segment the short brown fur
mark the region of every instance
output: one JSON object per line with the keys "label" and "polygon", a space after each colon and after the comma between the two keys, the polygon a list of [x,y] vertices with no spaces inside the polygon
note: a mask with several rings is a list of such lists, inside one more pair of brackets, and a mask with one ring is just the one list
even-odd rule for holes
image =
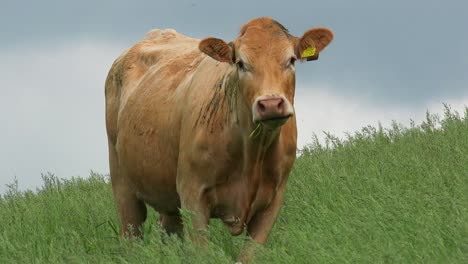
{"label": "short brown fur", "polygon": [[[184,36],[172,30],[153,30],[140,42],[125,52],[114,62],[106,81],[106,122],[109,150],[110,171],[113,191],[121,221],[121,235],[141,236],[140,228],[146,217],[146,204],[150,205],[160,213],[160,223],[168,232],[179,233],[183,230],[179,209],[184,208],[194,212],[193,224],[196,230],[207,228],[210,217],[221,218],[233,235],[238,235],[245,229],[254,242],[261,243],[265,242],[279,212],[289,174],[295,159],[297,134],[295,115],[286,115],[281,123],[274,121],[254,121],[256,114],[256,102],[263,98],[281,98],[286,105],[288,113],[293,113],[295,74],[291,56],[295,56],[308,45],[315,45],[320,52],[331,41],[332,33],[325,29],[312,29],[299,39],[291,36],[281,24],[269,18],[260,18],[251,21],[242,27],[239,37],[230,44],[218,39],[210,38],[201,41]],[[251,252],[247,243],[238,260],[249,261]],[[250,135],[258,126],[263,127],[256,137]],[[203,234],[197,234],[193,240],[204,241]],[[239,64],[240,59],[245,59],[245,67]]]}

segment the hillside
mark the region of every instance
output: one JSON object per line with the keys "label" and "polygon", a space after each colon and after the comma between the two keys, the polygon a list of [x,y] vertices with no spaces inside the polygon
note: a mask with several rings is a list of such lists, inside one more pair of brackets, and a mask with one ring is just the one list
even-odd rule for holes
{"label": "hillside", "polygon": [[[405,128],[395,124],[389,129],[368,127],[343,139],[328,136],[327,144],[321,145],[316,141],[304,150],[296,162],[289,182],[284,206],[267,245],[259,250],[256,262],[265,263],[468,263],[468,108],[462,116],[447,108],[443,117],[429,115],[424,123]],[[20,192],[13,183],[8,193],[0,198],[0,263],[233,263],[243,241],[243,236],[232,238],[219,221],[212,220],[209,245],[204,251],[189,242],[163,234],[156,223],[156,214],[151,210],[144,228],[145,236],[144,241],[120,241],[117,232],[119,223],[108,178],[94,173],[86,179],[59,180],[52,175],[44,175],[44,186],[36,192]]]}

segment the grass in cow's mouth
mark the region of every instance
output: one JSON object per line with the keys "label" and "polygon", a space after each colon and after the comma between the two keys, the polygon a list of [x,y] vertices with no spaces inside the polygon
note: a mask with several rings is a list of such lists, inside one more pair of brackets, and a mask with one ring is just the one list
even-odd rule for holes
{"label": "grass in cow's mouth", "polygon": [[[367,127],[344,140],[328,135],[326,144],[320,144],[317,139],[298,156],[288,183],[284,205],[266,246],[258,249],[256,263],[468,263],[468,108],[463,117],[447,111],[442,121],[430,116],[421,126],[405,128],[395,124],[390,129]],[[220,220],[212,220],[208,243],[204,249],[185,240],[166,236],[157,225],[157,215],[150,207],[147,221],[144,226],[145,239],[141,241],[119,241],[118,236],[118,215],[115,207],[110,184],[107,177],[92,173],[90,177],[61,180],[50,174],[44,176],[44,185],[37,191],[20,191],[15,183],[0,197],[0,263],[234,263],[244,239],[243,235],[233,238]]]}
{"label": "grass in cow's mouth", "polygon": [[263,126],[268,124],[272,122],[274,123],[275,122],[281,123],[280,125],[284,122],[285,122],[291,117],[289,116],[285,117],[281,117],[264,120],[256,122],[256,126],[249,135],[249,138],[253,139],[259,136],[263,130],[264,128]]}
{"label": "grass in cow's mouth", "polygon": [[257,122],[257,125],[254,130],[250,133],[249,137],[251,138],[255,138],[259,135],[260,135],[262,130],[262,126],[261,122]]}

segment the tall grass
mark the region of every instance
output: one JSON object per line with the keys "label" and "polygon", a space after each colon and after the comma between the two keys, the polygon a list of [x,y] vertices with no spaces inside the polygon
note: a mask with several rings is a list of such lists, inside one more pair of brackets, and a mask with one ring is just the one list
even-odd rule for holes
{"label": "tall grass", "polygon": [[[367,127],[342,139],[329,135],[324,145],[315,140],[303,150],[294,167],[288,186],[285,202],[278,220],[267,244],[257,250],[256,263],[468,263],[468,109],[461,115],[447,108],[443,117],[428,114],[425,122],[405,128],[394,122],[391,128]],[[151,210],[144,228],[145,237],[144,241],[128,241],[118,239],[119,222],[108,178],[91,172],[90,178],[82,179],[61,180],[50,174],[43,175],[44,185],[36,192],[20,192],[14,182],[0,199],[0,263],[233,263],[243,242],[243,236],[232,238],[219,221],[213,220],[209,231],[210,243],[202,249],[183,238],[169,237],[162,232],[157,224],[157,215]]]}

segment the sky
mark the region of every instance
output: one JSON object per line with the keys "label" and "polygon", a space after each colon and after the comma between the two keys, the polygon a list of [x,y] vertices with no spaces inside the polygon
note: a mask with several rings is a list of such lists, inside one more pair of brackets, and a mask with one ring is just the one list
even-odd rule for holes
{"label": "sky", "polygon": [[86,177],[91,170],[104,174],[108,173],[107,143],[104,120],[104,81],[112,63],[124,50],[138,41],[153,28],[172,28],[188,36],[199,38],[213,36],[230,41],[236,37],[241,26],[255,17],[270,16],[284,25],[294,35],[299,37],[307,30],[314,27],[327,27],[334,31],[335,39],[321,55],[318,61],[299,64],[296,68],[296,95],[295,104],[299,135],[299,147],[308,144],[314,132],[323,140],[325,131],[340,136],[380,122],[387,128],[393,119],[406,126],[412,119],[418,123],[424,119],[426,111],[441,113],[445,102],[461,113],[468,104],[468,36],[466,29],[468,22],[468,1],[401,0],[385,1],[358,0],[302,1],[214,1],[210,0],[174,1],[89,1],[20,1],[2,0],[0,12],[0,193],[17,177],[20,189],[34,189],[42,185],[41,174],[50,172],[61,178],[76,176]]}

